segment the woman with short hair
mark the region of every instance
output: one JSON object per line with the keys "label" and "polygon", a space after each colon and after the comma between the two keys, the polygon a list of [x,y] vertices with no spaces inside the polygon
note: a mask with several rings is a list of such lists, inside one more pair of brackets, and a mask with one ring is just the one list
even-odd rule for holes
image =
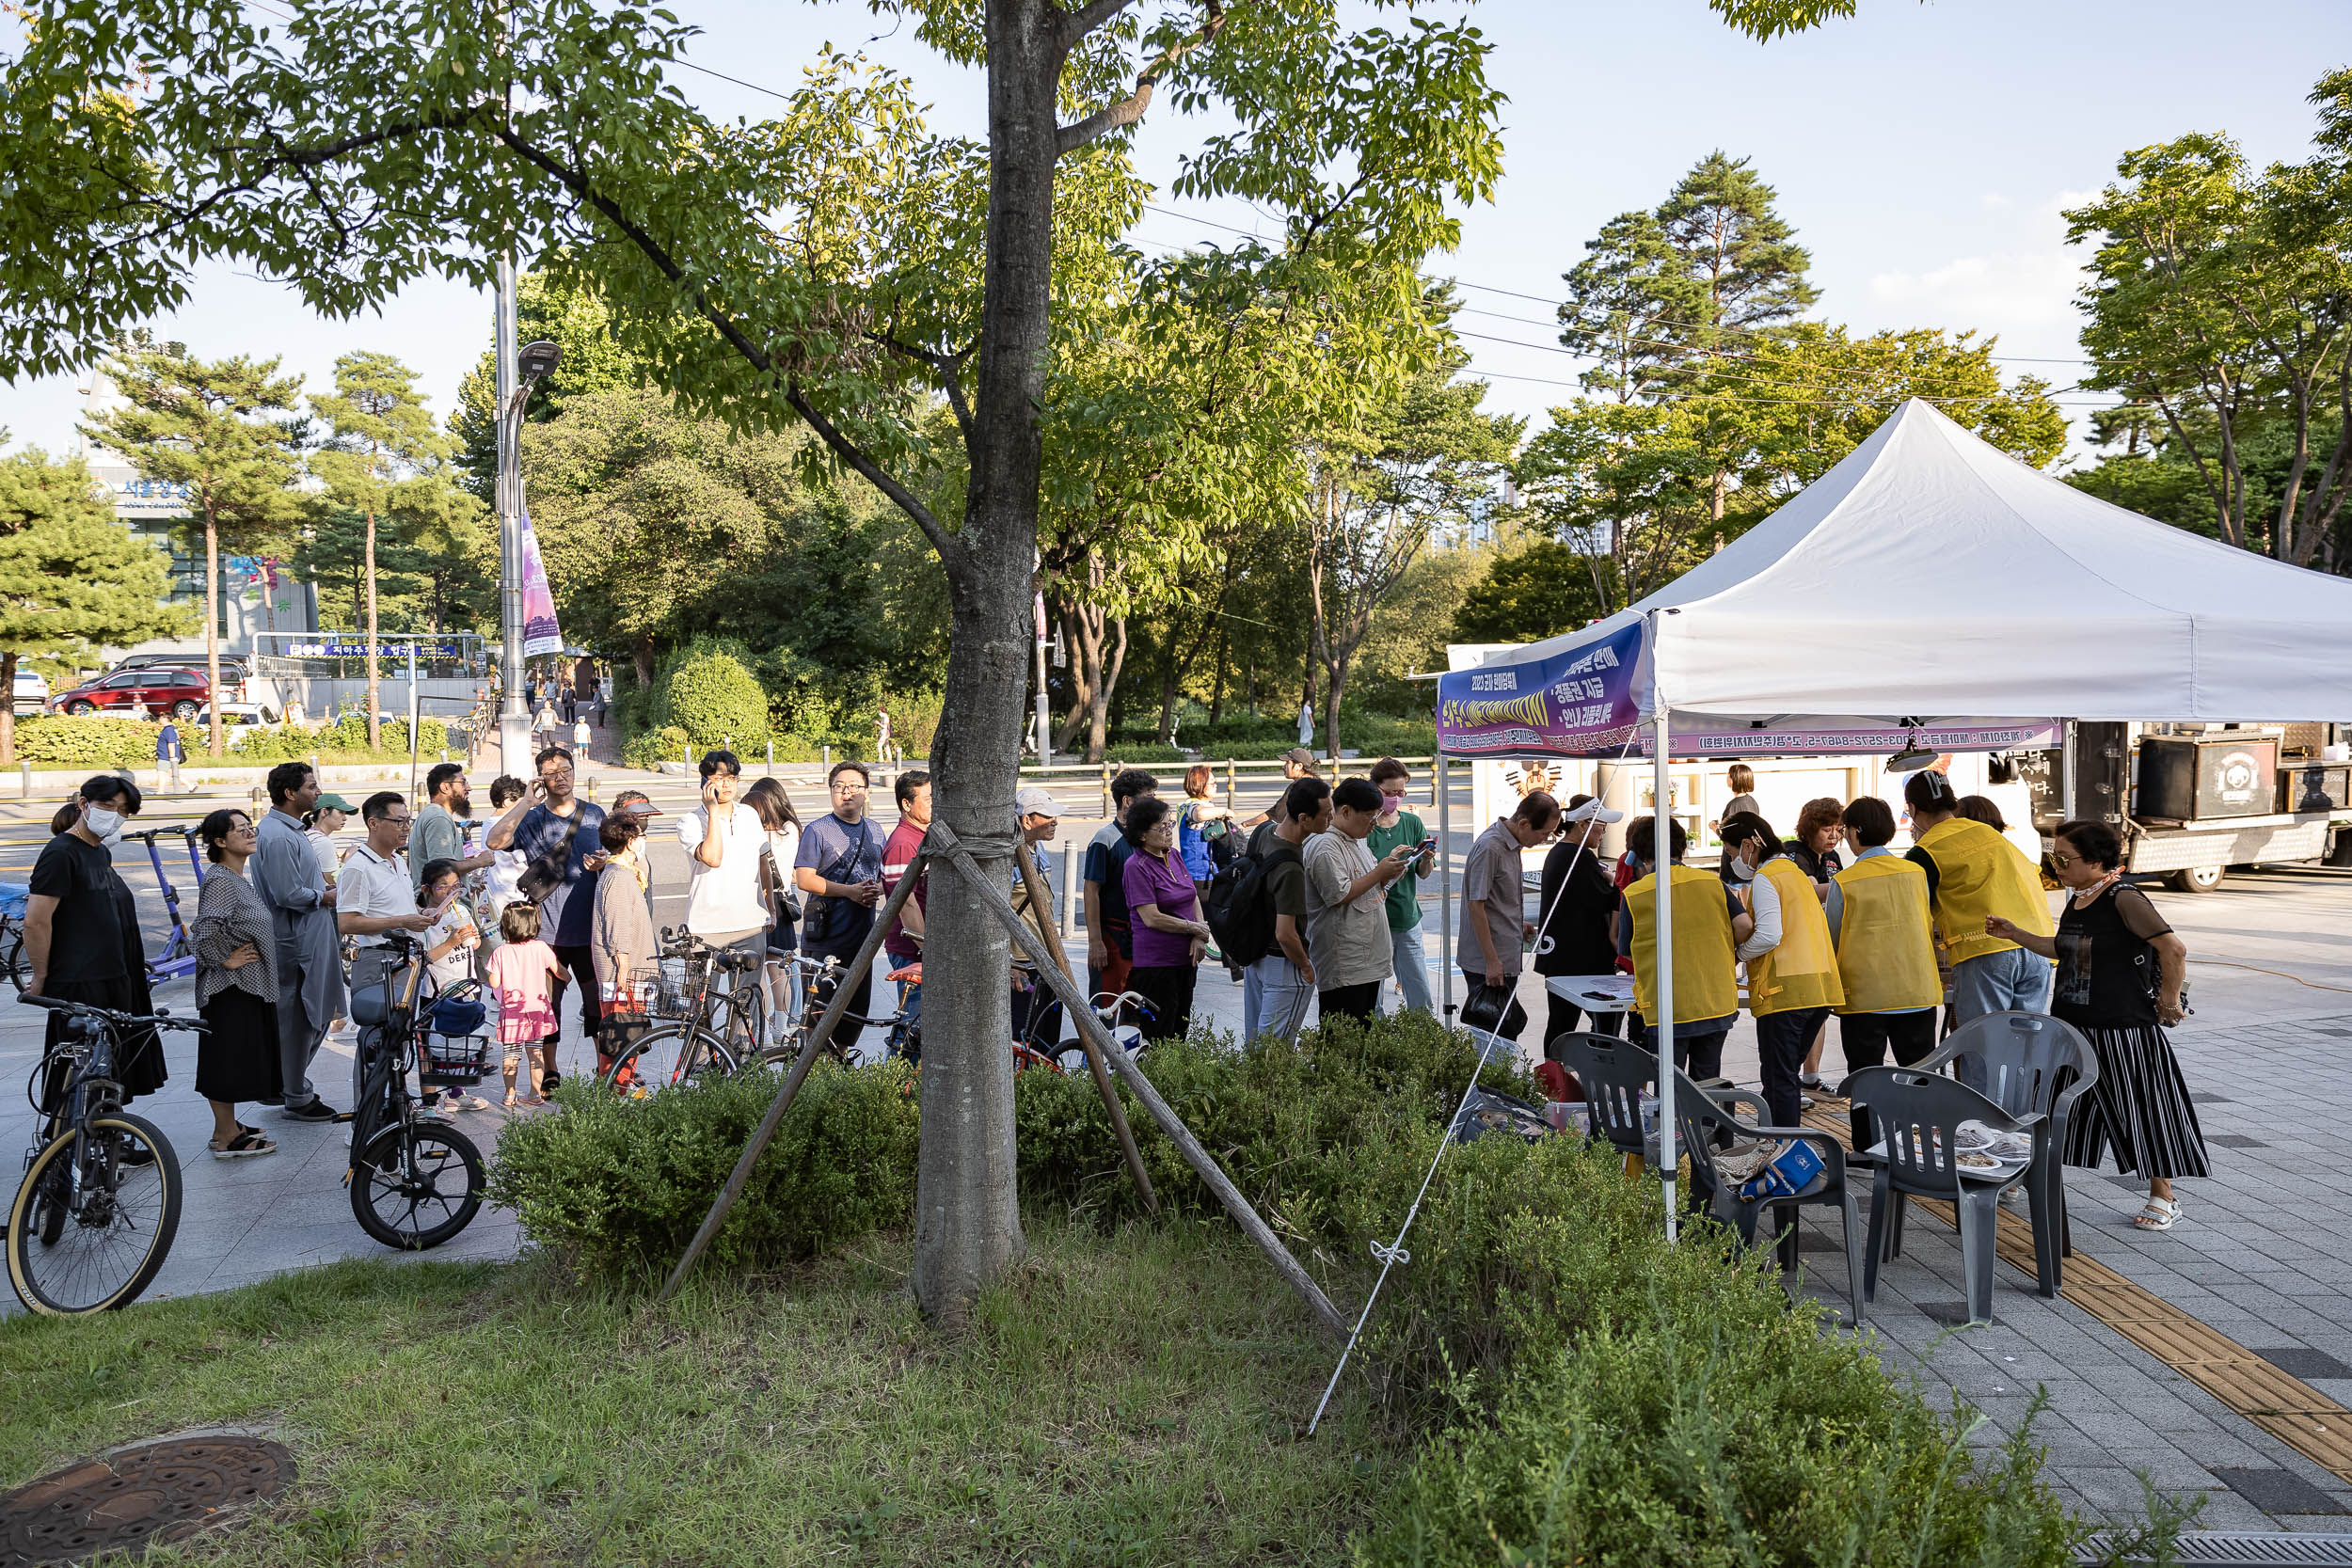
{"label": "woman with short hair", "polygon": [[2182,1070],[2164,1029],[2182,1021],[2186,948],[2140,890],[2121,883],[2122,846],[2114,829],[2095,821],[2071,821],[2058,826],[2049,859],[2068,896],[2054,936],[2029,931],[1997,916],[1987,918],[1987,933],[2058,962],[2051,1012],[2087,1036],[2098,1059],[2100,1077],[2074,1106],[2063,1156],[2067,1164],[2095,1170],[2107,1145],[2112,1143],[2120,1173],[2146,1176],[2150,1197],[2133,1223],[2142,1230],[2169,1230],[2181,1213],[2172,1180],[2210,1175],[2201,1132]]}
{"label": "woman with short hair", "polygon": [[1168,803],[1148,796],[1133,800],[1120,830],[1134,848],[1121,869],[1122,884],[1134,927],[1135,953],[1127,984],[1152,1005],[1153,1016],[1144,1022],[1141,1032],[1150,1041],[1181,1037],[1188,1031],[1199,965],[1211,937],[1210,927],[1199,918],[1200,900],[1176,848],[1176,829]]}
{"label": "woman with short hair", "polygon": [[605,816],[598,830],[599,845],[607,859],[596,881],[589,947],[599,1006],[596,1049],[599,1078],[610,1069],[612,1062],[646,1027],[649,1001],[639,990],[659,961],[657,939],[644,895],[646,871],[643,857],[644,818],[632,811],[616,811]]}
{"label": "woman with short hair", "polygon": [[277,947],[270,911],[244,872],[258,845],[257,826],[243,810],[222,809],[212,812],[198,825],[197,835],[215,869],[202,879],[191,937],[198,962],[196,1001],[208,1028],[199,1040],[195,1087],[209,1101],[215,1124],[209,1147],[217,1160],[273,1154],[278,1145],[234,1117],[239,1101],[269,1102],[281,1099],[283,1088],[278,1051]]}

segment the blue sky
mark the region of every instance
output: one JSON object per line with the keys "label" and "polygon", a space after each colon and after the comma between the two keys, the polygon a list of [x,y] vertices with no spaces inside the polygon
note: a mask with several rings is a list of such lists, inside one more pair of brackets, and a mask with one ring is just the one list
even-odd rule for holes
{"label": "blue sky", "polygon": [[[2352,60],[2352,7],[2329,0],[1862,0],[1859,17],[1764,45],[1729,33],[1700,0],[1617,0],[1617,4],[1490,0],[1470,14],[1497,46],[1489,71],[1507,96],[1505,172],[1494,203],[1466,213],[1461,250],[1431,264],[1468,282],[1551,299],[1593,230],[1618,211],[1655,204],[1683,170],[1714,148],[1753,159],[1813,256],[1819,316],[1866,329],[1930,326],[1998,333],[2001,354],[2061,361],[2010,366],[2068,386],[2076,372],[2075,265],[2058,209],[2105,184],[2121,151],[2198,129],[2227,131],[2258,161],[2304,157],[2313,116],[2303,98],[2323,70]],[[159,327],[204,355],[275,354],[323,388],[337,354],[358,347],[392,351],[416,368],[438,413],[489,337],[487,298],[447,282],[416,285],[375,316],[337,323],[313,318],[286,290],[215,266],[204,272],[194,305]],[[675,11],[706,30],[691,57],[746,81],[788,91],[822,41],[865,52],[916,75],[941,129],[978,132],[977,79],[946,67],[861,6],[674,0]],[[1532,416],[1570,396],[1579,363],[1547,348],[1472,341],[1474,371],[1495,376],[1486,406]],[[72,377],[0,386],[0,420],[14,443],[70,449],[79,401]],[[1537,346],[1554,342],[1544,304],[1466,290],[1466,303],[1524,322],[1464,317],[1461,326]],[[1175,204],[1140,224],[1137,237],[1168,245],[1220,238],[1193,216],[1247,227],[1259,220],[1246,207]],[[1155,107],[1137,146],[1145,169],[1164,181],[1201,129]],[[713,114],[764,116],[774,101],[711,76],[684,71],[679,85]]]}

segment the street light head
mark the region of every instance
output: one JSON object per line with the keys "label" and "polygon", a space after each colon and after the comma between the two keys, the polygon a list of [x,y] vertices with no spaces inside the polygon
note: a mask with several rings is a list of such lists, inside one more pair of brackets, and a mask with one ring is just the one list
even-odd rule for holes
{"label": "street light head", "polygon": [[561,350],[558,344],[550,341],[541,340],[528,344],[519,351],[518,363],[521,376],[526,380],[538,380],[552,372],[561,360]]}

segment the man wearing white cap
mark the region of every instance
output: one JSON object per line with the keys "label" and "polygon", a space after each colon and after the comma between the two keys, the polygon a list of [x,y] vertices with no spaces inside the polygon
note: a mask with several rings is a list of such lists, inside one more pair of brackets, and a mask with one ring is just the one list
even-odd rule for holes
{"label": "man wearing white cap", "polygon": [[[1015,803],[1022,842],[1019,852],[1030,857],[1047,900],[1032,900],[1027,883],[1016,863],[1010,895],[1011,908],[1028,924],[1050,951],[1060,940],[1050,902],[1051,876],[1048,851],[1042,847],[1054,841],[1058,830],[1059,806],[1043,789],[1032,786],[1017,790]],[[1012,1021],[1015,1036],[1052,1054],[1061,1038],[1061,1007],[1016,945],[1013,955]]]}
{"label": "man wearing white cap", "polygon": [[[1624,813],[1606,808],[1589,795],[1576,795],[1565,812],[1557,844],[1549,851],[1541,870],[1538,932],[1532,967],[1541,976],[1590,976],[1614,974],[1616,955],[1613,923],[1620,899],[1613,879],[1597,853],[1601,825],[1621,820]],[[1577,1031],[1587,1017],[1577,1004],[1548,991],[1549,1007],[1544,1037],[1546,1044],[1565,1034]],[[1589,1016],[1590,1032],[1610,1036],[1620,1034],[1624,1013],[1595,1013]]]}

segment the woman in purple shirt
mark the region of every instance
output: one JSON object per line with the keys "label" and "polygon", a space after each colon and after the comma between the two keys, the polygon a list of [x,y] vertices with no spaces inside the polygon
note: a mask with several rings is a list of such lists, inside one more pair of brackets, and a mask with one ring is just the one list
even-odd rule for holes
{"label": "woman in purple shirt", "polygon": [[1134,955],[1129,986],[1150,1003],[1153,1013],[1141,1027],[1149,1041],[1182,1036],[1188,1031],[1198,968],[1212,934],[1200,918],[1195,883],[1177,850],[1177,824],[1167,803],[1147,796],[1131,803],[1122,832],[1135,848],[1122,868],[1122,880],[1133,925]]}

